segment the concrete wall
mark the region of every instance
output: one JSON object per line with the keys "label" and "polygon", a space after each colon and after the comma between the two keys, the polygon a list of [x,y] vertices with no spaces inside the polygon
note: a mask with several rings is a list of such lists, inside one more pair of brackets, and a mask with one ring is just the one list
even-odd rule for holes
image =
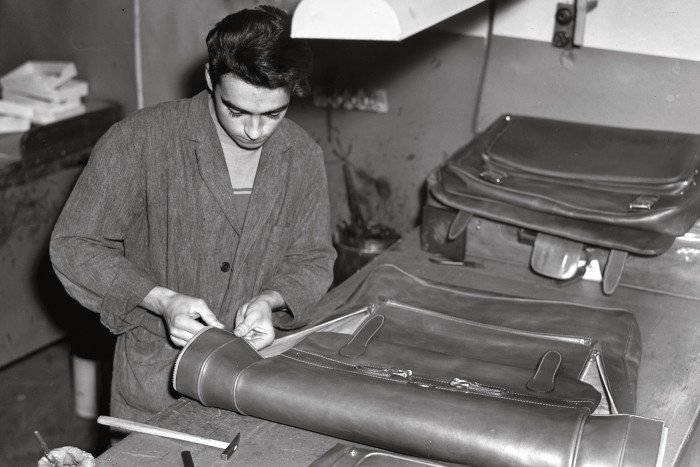
{"label": "concrete wall", "polygon": [[696,84],[700,75],[700,30],[693,24],[700,13],[700,2],[643,0],[610,2],[603,1],[587,15],[583,48],[570,50],[558,49],[550,46],[557,0],[541,0],[536,2],[500,1],[494,25],[494,33],[479,121],[481,129],[501,113],[508,112],[586,122],[594,122],[625,127],[670,130],[685,132],[700,132],[700,122],[696,117],[700,102],[700,87]]}
{"label": "concrete wall", "polygon": [[136,94],[134,64],[133,14],[133,0],[1,0],[0,7],[0,74],[4,74],[28,60],[55,60],[75,62],[81,79],[87,80],[90,85],[90,97],[112,100],[120,103],[126,113],[136,109]]}
{"label": "concrete wall", "polygon": [[476,103],[483,50],[483,39],[435,31],[426,31],[398,43],[383,43],[319,41],[314,44],[319,62],[316,85],[322,89],[327,78],[336,89],[384,89],[388,92],[389,112],[385,114],[315,108],[307,101],[291,110],[289,115],[310,132],[323,148],[326,156],[334,223],[338,224],[349,217],[342,167],[345,160],[355,169],[358,188],[375,208],[370,211],[375,220],[402,232],[408,231],[418,220],[424,194],[424,181],[429,172],[472,137],[472,121]]}
{"label": "concrete wall", "polygon": [[[48,239],[54,223],[80,171],[77,167],[47,175],[24,185],[0,189],[0,300],[3,306],[0,316],[0,367],[64,336],[67,330],[97,329],[89,326],[89,319],[98,317],[84,310],[68,298],[55,277],[48,261]],[[80,78],[89,81],[91,97],[119,102],[124,113],[136,110],[136,92],[134,62],[133,0],[0,0],[0,74],[4,74],[28,60],[69,61],[75,62]]]}

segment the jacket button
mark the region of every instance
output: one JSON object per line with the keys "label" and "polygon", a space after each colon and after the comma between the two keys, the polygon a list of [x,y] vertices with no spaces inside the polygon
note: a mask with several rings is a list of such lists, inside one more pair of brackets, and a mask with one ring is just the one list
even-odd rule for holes
{"label": "jacket button", "polygon": [[221,262],[220,268],[222,272],[228,272],[230,269],[230,263],[228,262],[223,262],[222,264]]}

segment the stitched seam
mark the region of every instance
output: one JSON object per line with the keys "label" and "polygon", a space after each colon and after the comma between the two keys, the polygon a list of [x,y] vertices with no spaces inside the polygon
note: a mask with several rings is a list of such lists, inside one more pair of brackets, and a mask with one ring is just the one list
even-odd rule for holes
{"label": "stitched seam", "polygon": [[[634,393],[634,388],[631,382],[631,377],[627,360],[626,355],[628,355],[631,344],[632,338],[632,331],[633,327],[631,324],[628,328],[627,338],[624,351],[620,358],[621,358],[624,370],[627,377],[627,388],[630,393]],[[633,407],[636,407],[636,402],[637,401],[633,400]],[[612,394],[612,387],[610,391]],[[641,360],[641,354],[640,357]]]}
{"label": "stitched seam", "polygon": [[622,311],[629,312],[622,308],[616,307],[595,306],[558,300],[544,299],[532,299],[516,297],[501,297],[464,291],[448,287],[431,284],[419,277],[406,272],[395,265],[387,264],[378,267],[390,267],[409,277],[423,286],[434,289],[449,292],[453,294],[479,298],[496,301],[517,302],[539,304],[565,304],[577,308],[599,310]]}
{"label": "stitched seam", "polygon": [[433,315],[440,315],[441,319],[457,322],[476,327],[500,331],[513,334],[521,335],[535,336],[543,338],[553,338],[551,339],[562,338],[584,342],[575,342],[575,344],[587,346],[586,342],[590,342],[591,338],[572,335],[537,332],[489,324],[468,320],[447,315],[430,310],[400,302],[390,298],[389,301],[384,303],[390,306],[394,305],[398,307],[421,312]]}

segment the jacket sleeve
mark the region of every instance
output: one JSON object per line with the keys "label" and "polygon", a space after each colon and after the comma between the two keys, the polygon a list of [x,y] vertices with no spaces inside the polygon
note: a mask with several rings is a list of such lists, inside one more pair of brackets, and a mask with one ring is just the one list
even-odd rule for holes
{"label": "jacket sleeve", "polygon": [[291,239],[277,272],[263,285],[263,289],[274,290],[280,293],[285,300],[288,312],[274,313],[274,325],[281,329],[294,329],[302,326],[310,320],[309,312],[325,293],[333,280],[333,265],[337,254],[332,244],[330,221],[330,206],[327,181],[322,150],[314,144],[314,156],[304,173],[304,181],[296,181],[304,186],[299,203],[299,209],[291,227]]}
{"label": "jacket sleeve", "polygon": [[53,230],[50,243],[50,256],[56,274],[70,295],[88,309],[100,313],[102,323],[114,333],[122,333],[136,325],[129,322],[129,315],[156,284],[146,272],[126,259],[124,252],[124,241],[130,228],[145,217],[145,173],[139,148],[127,126],[121,122],[113,126],[97,143]]}

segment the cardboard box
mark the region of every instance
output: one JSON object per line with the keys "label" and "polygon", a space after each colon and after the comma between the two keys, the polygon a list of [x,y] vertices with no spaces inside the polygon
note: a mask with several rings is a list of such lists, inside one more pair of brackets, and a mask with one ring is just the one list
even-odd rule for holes
{"label": "cardboard box", "polygon": [[56,102],[83,97],[87,95],[89,91],[87,82],[76,79],[77,71],[75,64],[71,62],[47,61],[29,61],[0,78],[0,83],[4,93],[21,94]]}
{"label": "cardboard box", "polygon": [[31,125],[31,121],[29,119],[15,116],[0,115],[0,134],[13,133],[25,132],[29,129]]}
{"label": "cardboard box", "polygon": [[9,100],[0,99],[0,116],[7,116],[20,117],[25,119],[29,119],[33,116],[34,110],[30,104],[11,101]]}

